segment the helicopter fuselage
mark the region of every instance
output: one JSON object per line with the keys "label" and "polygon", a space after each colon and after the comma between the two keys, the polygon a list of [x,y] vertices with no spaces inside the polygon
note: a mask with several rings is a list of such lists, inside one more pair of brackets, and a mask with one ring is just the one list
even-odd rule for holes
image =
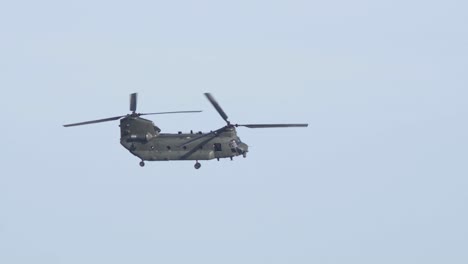
{"label": "helicopter fuselage", "polygon": [[142,160],[153,161],[186,160],[206,160],[226,158],[231,158],[241,155],[245,157],[248,151],[248,146],[240,140],[234,127],[224,129],[219,132],[199,133],[160,133],[160,129],[154,125],[152,121],[138,117],[126,117],[121,120],[121,145],[133,154]]}

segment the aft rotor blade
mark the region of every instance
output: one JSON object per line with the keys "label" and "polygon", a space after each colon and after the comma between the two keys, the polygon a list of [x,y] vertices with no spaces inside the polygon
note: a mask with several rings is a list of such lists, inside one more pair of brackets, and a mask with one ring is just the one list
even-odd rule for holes
{"label": "aft rotor blade", "polygon": [[68,127],[84,125],[99,123],[103,122],[114,121],[126,116],[117,116],[115,117],[107,118],[103,119],[88,121],[77,123],[63,125],[64,127]]}
{"label": "aft rotor blade", "polygon": [[132,93],[130,96],[130,112],[131,110],[134,114],[137,108],[137,93]]}
{"label": "aft rotor blade", "polygon": [[211,103],[224,120],[229,124],[228,117],[221,107],[218,103],[210,93],[205,93],[205,95],[207,98]]}
{"label": "aft rotor blade", "polygon": [[173,114],[190,113],[197,113],[202,112],[201,110],[198,110],[194,111],[181,111],[165,112],[148,113],[142,113],[138,114],[139,116],[150,115],[168,114]]}
{"label": "aft rotor blade", "polygon": [[236,125],[236,127],[241,126],[251,128],[278,128],[297,127],[308,127],[308,124],[244,124],[242,125]]}

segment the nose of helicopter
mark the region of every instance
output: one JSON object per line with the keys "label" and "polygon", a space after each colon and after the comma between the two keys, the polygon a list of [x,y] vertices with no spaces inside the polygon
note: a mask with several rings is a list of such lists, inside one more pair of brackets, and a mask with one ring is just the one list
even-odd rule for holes
{"label": "nose of helicopter", "polygon": [[242,153],[245,158],[248,151],[248,147],[249,148],[247,144],[243,143],[240,143],[238,147],[241,151],[242,149]]}

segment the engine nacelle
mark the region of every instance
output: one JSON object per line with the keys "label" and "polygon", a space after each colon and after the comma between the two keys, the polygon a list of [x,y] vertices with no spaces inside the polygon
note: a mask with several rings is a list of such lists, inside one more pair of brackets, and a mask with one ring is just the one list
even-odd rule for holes
{"label": "engine nacelle", "polygon": [[145,135],[137,134],[130,134],[126,140],[128,142],[147,142],[154,138],[154,136],[150,133],[149,132]]}

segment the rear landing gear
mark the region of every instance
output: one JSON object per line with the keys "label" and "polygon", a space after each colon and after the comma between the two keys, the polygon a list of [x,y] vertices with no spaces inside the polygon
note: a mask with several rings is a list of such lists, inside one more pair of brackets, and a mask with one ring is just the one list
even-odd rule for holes
{"label": "rear landing gear", "polygon": [[138,164],[142,167],[146,166],[145,165],[145,162],[143,161],[142,161]]}
{"label": "rear landing gear", "polygon": [[194,166],[195,169],[200,169],[201,165],[201,164],[197,161]]}

